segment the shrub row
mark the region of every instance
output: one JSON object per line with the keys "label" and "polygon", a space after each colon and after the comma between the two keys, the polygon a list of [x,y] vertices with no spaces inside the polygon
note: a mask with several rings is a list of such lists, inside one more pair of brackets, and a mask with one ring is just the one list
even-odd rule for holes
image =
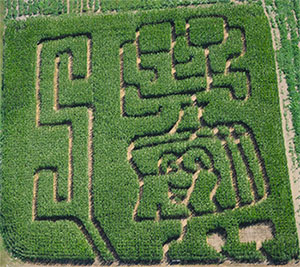
{"label": "shrub row", "polygon": [[300,64],[299,45],[300,39],[299,35],[300,21],[300,6],[299,1],[295,0],[290,1],[287,3],[282,0],[276,0],[275,5],[270,1],[266,1],[267,10],[270,15],[274,13],[276,18],[274,20],[272,15],[270,18],[273,29],[276,23],[280,33],[280,41],[281,47],[277,52],[276,50],[278,64],[280,69],[284,74],[288,87],[290,103],[289,107],[293,116],[292,115],[293,126],[295,134],[294,142],[298,164],[300,164],[300,113],[300,107],[299,103],[300,99],[300,76],[299,72]]}

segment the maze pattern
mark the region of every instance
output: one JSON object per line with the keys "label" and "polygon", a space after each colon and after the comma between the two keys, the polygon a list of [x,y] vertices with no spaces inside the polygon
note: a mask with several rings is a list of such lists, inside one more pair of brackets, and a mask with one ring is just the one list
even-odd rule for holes
{"label": "maze pattern", "polygon": [[[78,102],[72,103],[67,103],[67,97],[75,91],[77,82],[85,82],[89,77],[91,73],[90,58],[91,39],[86,36],[74,38],[70,37],[62,40],[44,42],[39,44],[37,50],[37,76],[38,78],[36,86],[36,127],[48,127],[54,130],[67,131],[68,144],[68,150],[61,155],[60,162],[56,162],[54,168],[39,168],[35,175],[33,207],[33,220],[41,218],[37,210],[37,206],[42,210],[43,208],[38,204],[39,196],[49,196],[49,202],[45,205],[51,205],[52,201],[57,204],[55,210],[51,215],[46,213],[46,217],[57,216],[64,216],[64,214],[59,212],[59,202],[65,202],[71,206],[74,198],[78,197],[78,193],[74,191],[74,173],[77,173],[73,157],[74,141],[81,130],[86,138],[80,141],[85,142],[87,151],[83,152],[88,158],[88,183],[91,184],[92,166],[92,134],[93,112],[92,108],[86,103],[82,103],[81,95],[78,99]],[[86,53],[85,58],[87,68],[86,75],[80,77],[81,74],[75,76],[73,72],[73,56],[74,50],[69,44],[73,44],[77,43],[86,47]],[[48,86],[44,86],[41,82],[46,80],[42,75],[42,68],[52,67],[54,65],[53,85],[52,94]],[[77,125],[74,121],[75,116],[81,116],[88,117],[88,128],[83,130],[81,125]],[[52,55],[52,61],[47,62],[40,66],[43,53]],[[49,187],[49,184],[40,182],[49,179],[49,174],[53,176],[53,185]],[[87,97],[92,94],[91,88],[87,87]],[[65,143],[64,139],[58,142]],[[57,47],[60,50],[52,50]],[[62,104],[65,99],[66,104]],[[75,63],[83,64],[82,62]],[[50,190],[52,186],[53,190]]]}
{"label": "maze pattern", "polygon": [[[53,150],[47,151],[48,155],[52,152],[55,157],[41,159],[42,164],[36,169],[34,177],[32,215],[32,221],[44,220],[48,221],[67,220],[76,223],[98,256],[109,253],[97,245],[107,242],[106,246],[111,246],[100,226],[95,222],[93,212],[92,187],[93,165],[93,131],[94,109],[92,102],[92,87],[89,82],[89,78],[92,72],[91,58],[92,40],[90,35],[77,35],[55,40],[46,40],[39,43],[37,47],[36,88],[36,128],[60,134],[60,138],[54,142],[61,147],[59,152],[55,151],[55,144],[51,144]],[[43,76],[52,71],[48,68],[53,68],[53,77]],[[80,206],[79,203],[86,203]]]}
{"label": "maze pattern", "polygon": [[[60,27],[56,20],[47,27],[47,19],[37,22],[33,20],[8,29],[7,44],[18,56],[16,62],[32,80],[27,87],[21,87],[25,105],[8,82],[13,76],[5,75],[5,103],[12,103],[12,111],[5,109],[7,118],[16,111],[12,124],[6,123],[8,130],[4,164],[6,174],[4,203],[17,211],[12,215],[3,208],[6,232],[14,236],[5,238],[16,254],[31,260],[90,264],[95,260],[104,263],[171,263],[200,262],[219,263],[228,258],[239,261],[264,261],[264,254],[273,259],[277,258],[276,249],[286,245],[289,260],[295,256],[292,223],[289,219],[290,208],[288,187],[284,181],[286,174],[279,130],[270,121],[279,119],[274,82],[265,80],[255,64],[268,63],[265,67],[269,76],[273,76],[271,46],[264,52],[261,37],[266,35],[267,22],[256,7],[249,10],[242,5],[233,10],[189,8],[131,14],[74,18],[76,23],[67,22]],[[15,50],[15,44],[22,43],[24,36],[30,36],[30,46],[23,51]],[[255,19],[262,19],[263,30],[252,33]],[[32,64],[24,64],[23,59],[27,57],[27,50]],[[27,114],[22,120],[18,112],[18,107]],[[14,64],[8,56],[7,70]],[[246,20],[240,20],[242,10]],[[280,158],[274,168],[274,159]],[[22,168],[13,168],[13,164]]]}
{"label": "maze pattern", "polygon": [[[139,177],[139,196],[133,212],[133,220],[140,221],[146,220],[181,219],[182,232],[177,241],[182,241],[186,232],[187,221],[193,217],[215,212],[222,212],[226,209],[235,209],[247,205],[252,205],[266,198],[268,194],[268,180],[263,162],[254,136],[250,127],[244,123],[219,124],[209,127],[203,117],[207,102],[201,102],[201,93],[209,96],[210,91],[219,88],[226,90],[231,100],[247,102],[251,95],[251,85],[249,70],[234,70],[230,68],[232,60],[242,57],[246,54],[246,40],[243,28],[229,28],[226,17],[213,17],[201,17],[175,23],[163,23],[144,25],[136,31],[134,43],[127,43],[120,48],[121,79],[120,108],[122,117],[136,117],[159,116],[172,96],[183,95],[190,99],[190,103],[182,102],[177,121],[167,133],[153,137],[143,137],[132,140],[127,150],[127,159]],[[164,247],[165,256],[169,248],[167,243]],[[160,40],[156,37],[161,35],[165,38]]]}
{"label": "maze pattern", "polygon": [[[155,143],[151,143],[151,139],[147,137],[134,140],[128,147],[128,160],[139,176],[140,182],[140,196],[134,211],[134,218],[147,219],[155,217],[155,211],[160,204],[162,214],[166,217],[186,217],[190,212],[181,205],[174,205],[180,202],[191,209],[197,214],[201,214],[205,212],[233,208],[253,203],[265,197],[267,193],[267,179],[258,148],[250,127],[244,124],[217,125],[213,128],[208,127],[203,117],[206,104],[197,101],[196,92],[205,92],[208,96],[210,91],[217,87],[226,88],[232,101],[247,101],[251,94],[251,87],[249,71],[234,71],[230,69],[231,62],[234,58],[243,57],[246,52],[246,40],[242,29],[229,28],[225,17],[209,17],[205,18],[194,18],[186,22],[182,21],[175,25],[168,23],[145,25],[136,31],[136,38],[133,44],[126,44],[120,49],[121,65],[121,116],[159,116],[160,109],[164,109],[165,102],[170,101],[170,95],[183,94],[191,98],[191,104],[183,106],[179,111],[178,120],[166,135],[156,137]],[[146,195],[151,198],[151,190],[156,191],[167,197],[165,190],[168,184],[174,188],[168,190],[168,196],[173,204],[158,196],[154,202],[149,204]],[[189,181],[181,188],[180,181],[185,176],[183,172],[190,173]],[[155,34],[164,33],[165,42],[156,42]],[[221,161],[227,167],[223,170],[213,164],[217,161]],[[152,175],[164,175],[175,172],[176,174],[161,178]],[[124,69],[134,70],[131,74],[124,73]],[[165,184],[162,189],[159,180],[163,180]],[[206,183],[211,183],[208,189],[204,189]],[[177,176],[178,182],[174,181],[173,175]],[[196,185],[197,191],[191,195]],[[169,209],[173,211],[169,214],[165,211]],[[215,207],[211,202],[214,198]],[[201,199],[204,193],[206,199]],[[190,197],[194,204],[190,204]],[[206,31],[210,36],[205,36]]]}
{"label": "maze pattern", "polygon": [[[245,37],[241,29],[229,29],[224,17],[193,18],[184,24],[173,26],[169,23],[153,24],[142,26],[136,33],[136,39],[133,44],[127,44],[120,49],[121,63],[121,79],[120,106],[122,116],[145,117],[158,114],[159,110],[151,114],[151,109],[159,107],[164,108],[164,103],[171,95],[184,94],[191,99],[191,104],[184,103],[178,114],[178,120],[166,135],[159,135],[155,138],[160,141],[151,144],[151,138],[139,138],[129,145],[127,154],[129,162],[137,173],[140,181],[140,193],[132,215],[134,220],[152,219],[183,218],[182,222],[183,228],[192,215],[200,216],[208,212],[220,212],[225,209],[231,209],[252,204],[266,197],[267,187],[264,167],[251,130],[247,125],[236,124],[228,125],[217,125],[213,128],[207,127],[202,115],[205,110],[205,104],[197,101],[196,92],[209,92],[219,85],[227,89],[232,101],[247,101],[251,94],[249,71],[230,71],[230,62],[235,57],[243,57],[246,51]],[[32,219],[37,220],[70,220],[79,225],[94,247],[93,240],[76,210],[77,202],[85,200],[88,204],[85,214],[91,221],[93,217],[92,190],[92,135],[93,121],[92,88],[87,84],[91,71],[91,49],[92,41],[88,35],[69,37],[58,40],[41,42],[37,48],[36,121],[36,127],[46,127],[55,131],[66,132],[58,142],[62,144],[68,142],[68,150],[63,152],[55,163],[37,169],[34,179]],[[86,151],[81,152],[87,156],[87,177],[78,178],[75,162],[81,159],[74,159],[73,150],[78,149],[74,140],[79,139]],[[52,94],[42,74],[48,72],[43,69],[54,65]],[[191,38],[190,33],[197,31],[211,33],[207,40]],[[164,32],[165,43],[155,39],[156,32]],[[75,121],[79,116],[88,121],[84,128]],[[135,70],[135,75],[124,75],[123,68]],[[73,47],[79,48],[86,51],[86,55],[78,55]],[[51,56],[41,65],[41,57],[45,58],[44,54]],[[84,92],[78,93],[84,83],[86,83]],[[223,58],[218,57],[220,51],[225,53]],[[137,101],[141,103],[141,108],[136,108]],[[86,69],[82,68],[81,63],[85,61]],[[206,26],[217,25],[215,29]],[[148,161],[139,161],[147,157]],[[78,184],[84,186],[79,189]],[[88,190],[83,191],[85,186]]]}

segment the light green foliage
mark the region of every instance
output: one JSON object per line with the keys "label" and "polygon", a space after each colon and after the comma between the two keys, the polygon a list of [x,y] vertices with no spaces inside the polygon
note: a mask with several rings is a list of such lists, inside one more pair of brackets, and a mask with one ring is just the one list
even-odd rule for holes
{"label": "light green foliage", "polygon": [[118,0],[69,0],[69,12],[67,12],[67,1],[57,0],[2,0],[5,1],[5,6],[7,10],[6,19],[14,19],[21,16],[44,15],[59,15],[69,13],[79,14],[82,13],[95,13],[101,10],[102,12],[119,11],[138,10],[143,9],[147,10],[152,9],[156,9],[168,7],[187,6],[193,4],[222,3],[229,3],[229,0],[175,0],[171,1],[167,0]]}
{"label": "light green foliage", "polygon": [[184,110],[184,114],[182,118],[180,123],[179,123],[177,131],[179,132],[189,130],[195,130],[199,128],[200,126],[200,124],[198,120],[198,108],[196,107],[186,107]]}
{"label": "light green foliage", "polygon": [[241,54],[243,47],[242,48],[241,31],[238,29],[231,29],[228,34],[228,38],[225,42],[220,45],[213,45],[210,49],[209,57],[211,65],[211,68],[213,72],[224,72],[225,70],[226,61],[229,59],[233,58]]}
{"label": "light green foliage", "polygon": [[246,133],[247,131],[242,125],[238,124],[234,125],[234,133],[239,136]]}
{"label": "light green foliage", "polygon": [[199,18],[195,19],[192,19],[189,21],[190,25],[190,40],[192,44],[198,46],[205,47],[209,45],[221,43],[224,37],[223,23],[223,19],[221,18]]}
{"label": "light green foliage", "polygon": [[158,102],[156,101],[150,101],[153,103],[149,105],[149,101],[148,101],[144,99],[140,99],[137,88],[132,86],[130,86],[126,88],[126,93],[124,102],[124,107],[126,111],[126,115],[129,116],[133,116],[146,115],[144,114],[150,115],[154,115],[158,113],[160,106]]}
{"label": "light green foliage", "polygon": [[171,193],[175,195],[175,201],[179,202],[183,200],[186,197],[187,193],[187,189],[177,188],[171,188],[170,191],[173,192]]}
{"label": "light green foliage", "polygon": [[238,192],[239,190],[240,201],[242,205],[251,203],[253,201],[253,197],[250,190],[250,181],[249,183],[246,167],[242,160],[242,158],[239,151],[237,145],[230,138],[226,138],[227,144],[229,149],[232,156],[233,164],[235,168],[235,173],[233,173],[233,176],[236,176],[237,186]]}
{"label": "light green foliage", "polygon": [[212,129],[208,127],[203,127],[198,131],[197,132],[197,136],[200,137],[212,137],[213,133]]}
{"label": "light green foliage", "polygon": [[206,152],[202,149],[189,149],[184,155],[183,160],[183,164],[184,168],[191,172],[196,172],[197,170],[197,165],[195,164],[201,164],[201,167],[207,169],[209,169],[211,166],[211,161],[209,157]]}
{"label": "light green foliage", "polygon": [[224,125],[221,125],[217,127],[218,133],[222,138],[223,136],[223,138],[228,136],[230,133],[230,132],[228,127]]}
{"label": "light green foliage", "polygon": [[213,84],[214,87],[221,87],[229,88],[230,92],[232,98],[242,100],[246,98],[247,94],[247,80],[245,72],[233,72],[227,75],[220,74],[214,75]]}
{"label": "light green foliage", "polygon": [[200,172],[200,173],[197,180],[196,179],[195,187],[190,199],[190,203],[195,213],[199,215],[203,213],[211,212],[215,211],[216,207],[210,199],[210,194],[215,185],[217,181],[217,177],[214,173],[210,173],[204,170]]}
{"label": "light green foliage", "polygon": [[145,183],[144,186],[143,197],[140,204],[137,212],[137,216],[143,218],[154,219],[156,216],[157,206],[160,205],[161,214],[162,218],[173,218],[186,217],[189,215],[189,211],[184,205],[180,204],[179,205],[173,204],[169,201],[167,201],[168,182],[164,176],[146,176],[144,179]]}
{"label": "light green foliage", "polygon": [[154,54],[141,54],[141,64],[142,68],[147,69],[154,70],[157,74],[157,78],[149,81],[144,81],[141,85],[140,91],[143,96],[147,97],[151,97],[155,96],[176,94],[183,93],[189,93],[194,92],[201,91],[205,88],[206,84],[204,77],[192,77],[187,79],[179,80],[174,80],[172,76],[172,66],[170,63],[171,58],[171,54],[167,53],[160,53]]}
{"label": "light green foliage", "polygon": [[205,70],[205,58],[203,49],[190,46],[188,44],[186,37],[180,36],[176,38],[176,42],[174,48],[174,58],[176,63],[175,67],[176,71],[176,76],[178,79],[191,77],[192,76],[204,76]]}
{"label": "light green foliage", "polygon": [[168,175],[169,184],[176,188],[187,188],[191,186],[192,182],[192,175],[185,172],[179,171],[179,172],[172,174]]}
{"label": "light green foliage", "polygon": [[144,146],[151,146],[156,145],[162,143],[167,143],[171,142],[187,140],[189,138],[190,134],[189,132],[183,132],[181,133],[176,133],[172,135],[154,136],[148,136],[141,138],[137,139],[134,144],[135,144],[135,148],[140,148]]}
{"label": "light green foliage", "polygon": [[[180,36],[176,38],[176,43],[174,47],[174,57],[178,63],[185,63],[189,61],[191,56],[190,54],[194,51],[194,49],[188,46],[188,44],[186,39],[184,36]],[[185,33],[185,29],[184,27],[184,31]],[[185,24],[184,25],[185,27]]]}
{"label": "light green foliage", "polygon": [[178,169],[178,168],[175,162],[177,158],[174,154],[167,154],[163,155],[161,164],[160,169],[161,172],[165,174],[167,171],[168,167],[172,169],[172,171],[177,171]]}
{"label": "light green foliage", "polygon": [[227,3],[230,1],[228,0],[171,0],[173,1],[165,0],[103,0],[101,1],[102,9],[105,11],[110,11],[114,10],[121,11],[125,11],[135,9],[144,9],[146,10],[150,9],[167,8],[173,8],[179,6],[186,6],[194,4],[198,4],[219,3]]}
{"label": "light green foliage", "polygon": [[[137,52],[136,54],[136,47],[132,44],[125,44],[123,48],[123,57],[124,63],[123,72],[125,85],[135,85],[140,91],[141,96],[148,98],[158,96],[176,94],[181,93],[186,91],[189,92],[201,91],[205,88],[206,84],[204,77],[192,77],[188,79],[180,80],[174,80],[172,76],[172,66],[170,63],[172,56],[168,53],[153,53],[141,54],[141,72],[136,63]],[[177,101],[188,103],[191,100],[183,100],[184,96],[172,96],[172,98],[164,98],[159,100],[160,102],[165,101],[169,103]],[[142,38],[143,34],[141,31],[140,38]],[[171,24],[163,24],[167,26]]]}
{"label": "light green foliage", "polygon": [[174,23],[175,27],[175,32],[177,36],[184,35],[186,35],[186,22],[184,20],[180,19],[177,20],[176,19]]}
{"label": "light green foliage", "polygon": [[255,150],[254,150],[252,145],[250,139],[244,136],[243,135],[240,139],[241,147],[244,152],[250,168],[249,168],[252,172],[253,178],[254,176],[254,181],[257,191],[258,196],[261,197],[264,195],[265,191],[263,179],[261,171],[259,168],[259,164],[258,159],[257,159]]}
{"label": "light green foliage", "polygon": [[170,50],[171,42],[171,25],[168,23],[161,23],[163,24],[148,25],[142,26],[140,30],[140,36],[139,41],[140,49],[142,53],[157,52],[166,52]]}

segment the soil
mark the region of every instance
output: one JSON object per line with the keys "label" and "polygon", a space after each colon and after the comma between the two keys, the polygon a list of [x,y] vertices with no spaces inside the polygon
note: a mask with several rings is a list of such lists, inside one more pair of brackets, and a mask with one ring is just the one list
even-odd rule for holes
{"label": "soil", "polygon": [[207,238],[207,243],[214,248],[217,252],[221,252],[222,248],[222,247],[225,243],[225,241],[223,237],[219,234],[217,233],[216,233],[209,235]]}
{"label": "soil", "polygon": [[184,114],[184,111],[182,110],[180,110],[179,117],[176,123],[173,128],[169,131],[170,136],[171,135],[175,134],[179,125],[179,122],[180,124],[182,118]]}
{"label": "soil", "polygon": [[271,225],[267,223],[263,223],[255,225],[246,227],[239,230],[239,234],[240,242],[250,242],[255,241],[257,250],[259,250],[262,246],[262,242],[266,241],[267,240],[273,239],[273,233],[272,225]]}

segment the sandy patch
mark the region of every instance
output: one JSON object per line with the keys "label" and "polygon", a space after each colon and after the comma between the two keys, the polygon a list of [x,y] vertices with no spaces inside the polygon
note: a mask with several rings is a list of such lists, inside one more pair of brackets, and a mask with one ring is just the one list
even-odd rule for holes
{"label": "sandy patch", "polygon": [[256,248],[259,249],[262,247],[262,242],[263,242],[267,240],[273,239],[273,232],[272,225],[267,223],[259,223],[261,224],[252,225],[247,227],[241,228],[240,227],[239,234],[240,242],[245,243],[252,242],[256,242]]}
{"label": "sandy patch", "polygon": [[212,234],[207,236],[207,243],[214,248],[217,252],[221,252],[222,248],[223,247],[225,243],[225,239],[224,236],[218,233],[214,233]]}

